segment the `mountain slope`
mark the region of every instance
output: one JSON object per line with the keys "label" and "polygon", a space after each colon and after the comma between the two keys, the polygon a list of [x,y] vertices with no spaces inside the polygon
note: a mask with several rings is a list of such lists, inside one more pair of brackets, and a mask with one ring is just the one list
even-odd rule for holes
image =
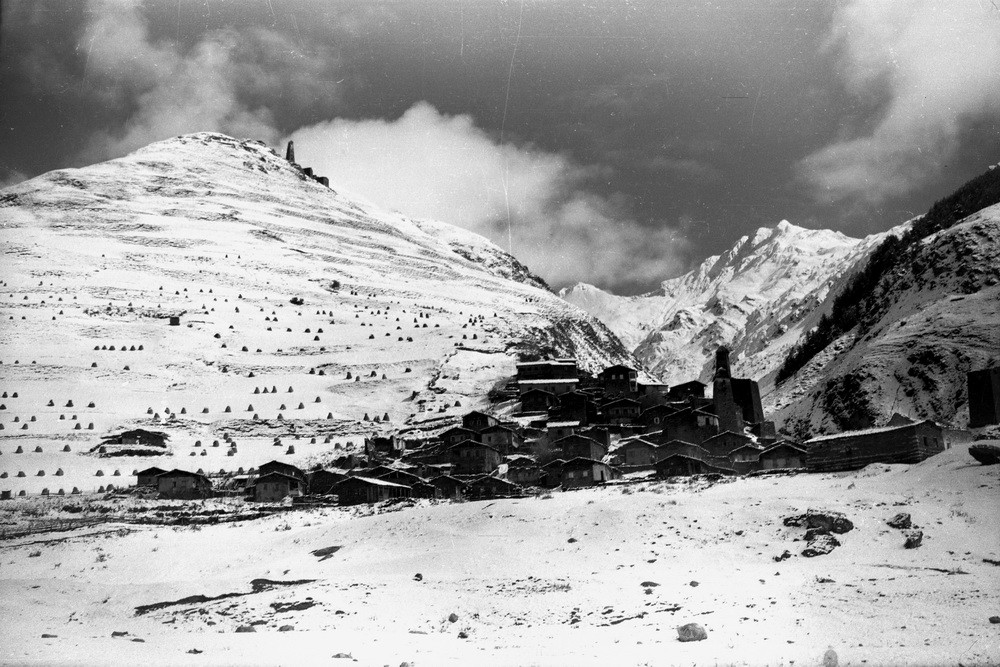
{"label": "mountain slope", "polygon": [[860,240],[827,230],[808,230],[783,221],[774,228],[760,228],[753,236],[744,236],[726,253],[706,259],[698,268],[682,276],[664,281],[659,292],[635,297],[619,297],[582,284],[560,293],[564,299],[583,308],[609,326],[635,353],[649,371],[672,383],[698,378],[706,382],[711,376],[711,361],[717,346],[725,344],[734,352],[736,372],[749,377],[767,379],[799,336],[817,322],[825,296],[885,235],[873,235]]}
{"label": "mountain slope", "polygon": [[[228,471],[276,457],[302,463],[380,430],[436,428],[482,401],[488,388],[513,372],[517,354],[575,355],[587,370],[634,360],[607,328],[556,297],[514,259],[481,237],[443,224],[391,214],[323,187],[261,143],[205,133],[158,142],[120,159],[84,168],[53,171],[0,193],[0,241],[3,247],[0,389],[6,393],[0,413],[3,490],[92,490],[108,482],[95,474],[121,468],[124,475],[146,465]],[[98,434],[139,424],[170,432],[173,458],[109,461],[78,455],[96,444]],[[234,454],[207,445],[225,433],[239,442]],[[168,326],[169,315],[179,315],[181,326]],[[276,436],[287,438],[281,447],[271,446]],[[25,454],[6,456],[20,445]]]}
{"label": "mountain slope", "polygon": [[800,435],[883,424],[894,411],[915,418],[929,418],[963,428],[968,421],[967,371],[1000,364],[1000,233],[1000,204],[983,209],[953,226],[923,239],[879,281],[877,296],[880,306],[876,319],[862,330],[858,326],[830,345],[815,362],[765,397],[765,408],[774,409],[774,417],[789,432]]}

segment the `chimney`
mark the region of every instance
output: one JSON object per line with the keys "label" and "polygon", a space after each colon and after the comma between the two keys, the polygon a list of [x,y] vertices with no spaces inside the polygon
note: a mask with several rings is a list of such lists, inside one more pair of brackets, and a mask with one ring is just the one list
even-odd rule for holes
{"label": "chimney", "polygon": [[287,145],[286,154],[286,160],[291,163],[295,163],[294,141],[289,141]]}

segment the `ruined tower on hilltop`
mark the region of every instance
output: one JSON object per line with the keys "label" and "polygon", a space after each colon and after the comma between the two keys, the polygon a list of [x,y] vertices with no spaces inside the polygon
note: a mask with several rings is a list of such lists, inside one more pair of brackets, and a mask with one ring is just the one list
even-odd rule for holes
{"label": "ruined tower on hilltop", "polygon": [[288,162],[295,163],[294,141],[289,140],[287,145],[285,158]]}

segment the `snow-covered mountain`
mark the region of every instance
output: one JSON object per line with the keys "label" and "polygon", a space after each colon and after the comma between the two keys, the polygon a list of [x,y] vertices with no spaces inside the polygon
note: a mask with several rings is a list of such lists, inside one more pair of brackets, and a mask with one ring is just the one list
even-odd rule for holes
{"label": "snow-covered mountain", "polygon": [[[513,373],[517,354],[572,355],[588,370],[635,361],[610,330],[550,292],[515,259],[482,237],[441,223],[389,213],[336,191],[323,186],[261,143],[205,133],[155,143],[123,158],[83,168],[50,172],[0,192],[0,241],[2,245],[0,359],[0,469],[8,474],[0,489],[38,493],[42,488],[91,491],[110,480],[95,479],[96,472],[156,465],[213,471],[251,466],[275,457],[300,463],[378,431],[435,428],[483,402],[489,388]],[[138,425],[168,431],[174,458],[114,463],[80,455],[108,431]],[[207,446],[225,433],[239,441],[235,453]],[[293,441],[274,448],[274,436],[297,433]],[[179,327],[167,323],[170,315],[180,317]]]}
{"label": "snow-covered mountain", "polygon": [[[727,252],[709,258],[689,273],[663,282],[659,291],[635,297],[616,296],[584,283],[562,291],[559,295],[600,319],[630,347],[648,370],[669,383],[711,378],[713,353],[719,345],[728,345],[734,353],[734,372],[768,383],[790,347],[819,319],[826,296],[886,235],[878,234],[858,239],[830,230],[809,230],[783,221],[773,228],[760,228],[751,236],[744,236]],[[899,233],[901,227],[886,233]]]}
{"label": "snow-covered mountain", "polygon": [[895,412],[917,419],[929,418],[961,428],[968,424],[967,371],[1000,365],[1000,204],[984,208],[953,226],[921,240],[879,285],[878,302],[889,304],[877,322],[861,331],[857,327],[833,342],[798,373],[764,397],[765,409],[791,434],[809,434],[882,424]]}

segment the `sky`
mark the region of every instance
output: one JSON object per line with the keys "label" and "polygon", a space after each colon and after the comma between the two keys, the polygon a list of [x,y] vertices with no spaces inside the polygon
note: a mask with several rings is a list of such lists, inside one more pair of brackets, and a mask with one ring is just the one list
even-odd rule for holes
{"label": "sky", "polygon": [[1000,159],[1000,3],[991,0],[806,2],[802,1],[404,0],[363,2],[314,0],[177,0],[136,3],[123,0],[0,0],[0,188],[48,171],[116,158],[151,142],[190,132],[213,131],[264,140],[283,155],[285,142],[295,140],[297,161],[329,177],[333,188],[415,217],[435,218],[481,233],[512,253],[556,288],[584,281],[621,294],[643,293],[729,247],[741,236],[784,219],[803,227],[836,229],[854,237],[879,232],[926,211],[931,204]]}

